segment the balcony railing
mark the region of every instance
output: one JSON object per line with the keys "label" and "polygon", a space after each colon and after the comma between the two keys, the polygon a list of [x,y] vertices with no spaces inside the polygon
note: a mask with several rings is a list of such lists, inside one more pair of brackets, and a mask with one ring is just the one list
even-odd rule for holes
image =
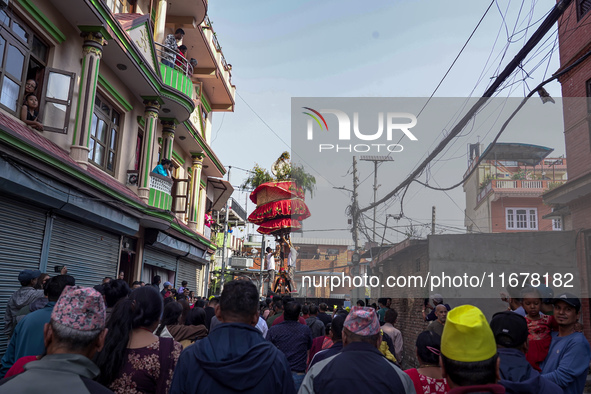
{"label": "balcony railing", "polygon": [[232,201],[231,208],[236,214],[238,216],[244,220],[248,219],[247,218],[247,216],[246,212],[237,201],[233,198],[231,198]]}
{"label": "balcony railing", "polygon": [[170,49],[159,43],[155,43],[156,53],[160,58],[160,62],[176,70],[185,75],[190,77],[193,73],[193,67],[188,59],[183,55],[178,50],[174,51]]}
{"label": "balcony railing", "polygon": [[148,204],[153,207],[162,209],[166,210],[170,210],[172,202],[172,193],[173,179],[151,172],[150,175],[150,184],[149,197]]}
{"label": "balcony railing", "polygon": [[520,189],[524,191],[537,191],[541,193],[566,182],[565,180],[492,180],[481,189],[478,195],[478,203],[488,194],[492,191],[500,189],[503,190],[518,190]]}

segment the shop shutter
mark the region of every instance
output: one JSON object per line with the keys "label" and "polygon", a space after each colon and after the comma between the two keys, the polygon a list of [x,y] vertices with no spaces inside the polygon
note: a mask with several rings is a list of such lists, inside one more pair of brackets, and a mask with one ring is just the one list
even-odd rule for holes
{"label": "shop shutter", "polygon": [[[38,269],[40,261],[46,218],[45,212],[37,210],[25,205],[18,204],[6,199],[0,198],[0,278],[4,279],[0,290],[0,332],[3,330],[3,320],[7,303],[11,295],[21,287],[18,281],[18,273],[24,269]],[[9,340],[0,334],[0,354],[4,354]]]}
{"label": "shop shutter", "polygon": [[203,278],[203,265],[199,263],[186,259],[181,258],[179,262],[179,271],[177,277],[177,281],[176,288],[180,287],[182,282],[186,280],[188,283],[187,287],[192,291],[194,291],[195,296],[201,295],[201,290]]}
{"label": "shop shutter", "polygon": [[53,273],[55,265],[66,265],[69,273],[75,278],[78,285],[91,287],[101,283],[105,275],[116,279],[119,256],[120,236],[113,234],[75,222],[65,218],[58,217],[54,219],[50,244],[47,269]]}
{"label": "shop shutter", "polygon": [[144,264],[147,264],[165,269],[176,273],[177,265],[177,261],[176,256],[148,247],[144,248],[144,255],[143,260]]}

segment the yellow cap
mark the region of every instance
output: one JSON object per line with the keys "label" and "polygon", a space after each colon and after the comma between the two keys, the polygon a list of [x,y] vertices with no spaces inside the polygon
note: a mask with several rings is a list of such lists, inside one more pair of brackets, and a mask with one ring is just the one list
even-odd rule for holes
{"label": "yellow cap", "polygon": [[215,295],[211,295],[208,300],[213,300],[211,299],[215,298]]}
{"label": "yellow cap", "polygon": [[452,360],[463,362],[475,362],[487,360],[494,356],[497,352],[495,338],[489,325],[484,315],[477,307],[470,305],[463,305],[453,309],[448,313],[443,332],[441,343],[441,353],[446,357]]}

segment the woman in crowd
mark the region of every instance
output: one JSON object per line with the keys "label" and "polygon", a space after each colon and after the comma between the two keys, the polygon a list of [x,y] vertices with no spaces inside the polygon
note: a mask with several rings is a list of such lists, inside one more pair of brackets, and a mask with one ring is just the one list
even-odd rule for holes
{"label": "woman in crowd", "polygon": [[173,302],[168,304],[164,307],[164,311],[160,325],[155,333],[157,335],[161,335],[165,327],[176,341],[182,344],[183,348],[189,345],[198,339],[201,339],[207,336],[208,332],[204,325],[192,326],[183,325],[180,321],[184,307],[178,302]]}
{"label": "woman in crowd", "polygon": [[158,324],[163,308],[162,298],[154,287],[146,286],[134,290],[129,297],[118,302],[114,308],[107,324],[108,332],[103,350],[95,358],[95,362],[101,371],[96,380],[116,393],[168,393],[176,364],[182,348],[179,343],[170,338],[160,338],[153,334]]}
{"label": "woman in crowd", "polygon": [[411,378],[414,384],[415,388],[417,394],[444,394],[451,390],[443,377],[440,365],[440,355],[441,337],[432,331],[423,331],[417,338],[416,345],[417,359],[419,363],[419,368],[409,369],[405,371]]}

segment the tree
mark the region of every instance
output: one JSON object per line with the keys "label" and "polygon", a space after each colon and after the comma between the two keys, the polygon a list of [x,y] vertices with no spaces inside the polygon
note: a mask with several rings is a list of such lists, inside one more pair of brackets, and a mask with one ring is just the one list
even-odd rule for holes
{"label": "tree", "polygon": [[290,154],[285,150],[279,157],[272,166],[272,175],[258,164],[255,164],[249,176],[241,186],[243,188],[250,188],[254,189],[264,183],[269,182],[275,182],[292,181],[312,196],[315,189],[316,182],[315,177],[305,171],[304,167],[300,165],[296,165],[290,162]]}

